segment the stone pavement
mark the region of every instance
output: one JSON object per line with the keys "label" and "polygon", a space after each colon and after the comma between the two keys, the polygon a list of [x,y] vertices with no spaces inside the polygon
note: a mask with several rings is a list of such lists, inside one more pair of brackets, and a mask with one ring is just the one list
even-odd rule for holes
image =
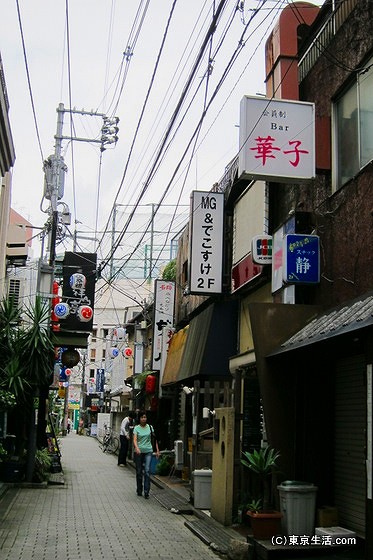
{"label": "stone pavement", "polygon": [[[158,559],[197,560],[215,560],[219,557],[213,549],[186,527],[186,518],[194,520],[193,509],[185,506],[185,500],[167,488],[163,490],[153,484],[149,500],[137,496],[135,489],[135,471],[130,467],[120,469],[117,465],[117,456],[103,454],[95,439],[72,433],[61,440],[61,448],[64,484],[57,483],[42,487],[10,486],[0,497],[0,559],[6,560],[100,560],[107,558],[118,560],[153,560]],[[176,513],[183,503],[186,510],[182,516],[171,513],[174,508]],[[220,535],[226,528],[220,527]]]}

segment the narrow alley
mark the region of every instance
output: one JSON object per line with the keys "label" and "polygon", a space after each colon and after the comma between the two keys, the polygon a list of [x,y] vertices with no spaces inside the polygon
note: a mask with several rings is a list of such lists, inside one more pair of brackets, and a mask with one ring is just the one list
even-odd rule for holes
{"label": "narrow alley", "polygon": [[62,462],[64,474],[64,485],[50,485],[44,488],[10,487],[0,500],[0,555],[3,560],[101,560],[106,557],[115,560],[148,560],[176,558],[180,560],[217,559],[217,555],[184,525],[185,519],[183,515],[175,515],[160,505],[151,492],[149,501],[137,496],[135,489],[135,471],[131,468],[117,468],[117,457],[102,453],[96,439],[71,434],[61,441]]}

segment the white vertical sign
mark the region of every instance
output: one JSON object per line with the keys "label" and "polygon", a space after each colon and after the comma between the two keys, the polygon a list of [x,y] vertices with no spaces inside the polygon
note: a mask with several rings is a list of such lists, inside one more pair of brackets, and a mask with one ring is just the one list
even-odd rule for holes
{"label": "white vertical sign", "polygon": [[224,193],[193,191],[191,199],[191,216],[190,255],[189,259],[190,267],[190,292],[197,294],[216,294],[222,292],[223,239],[224,231]]}
{"label": "white vertical sign", "polygon": [[175,284],[173,281],[156,280],[155,285],[153,335],[152,370],[160,370],[161,364],[162,342],[162,333],[164,327],[173,327],[174,319]]}

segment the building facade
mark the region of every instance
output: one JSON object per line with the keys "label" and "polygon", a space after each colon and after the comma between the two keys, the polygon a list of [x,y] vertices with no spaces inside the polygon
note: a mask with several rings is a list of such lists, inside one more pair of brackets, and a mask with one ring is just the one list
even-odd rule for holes
{"label": "building facade", "polygon": [[[267,42],[266,62],[268,111],[276,99],[311,105],[315,117],[304,126],[314,125],[315,133],[314,176],[305,180],[271,176],[262,171],[259,179],[239,174],[237,160],[230,163],[222,180],[213,190],[221,189],[225,195],[223,290],[221,294],[209,297],[188,295],[188,230],[181,240],[178,258],[178,287],[176,334],[169,347],[163,387],[175,404],[173,414],[181,419],[179,434],[186,441],[191,437],[196,453],[203,443],[203,435],[214,427],[212,419],[201,419],[201,403],[210,410],[225,406],[235,409],[235,444],[232,492],[233,509],[237,507],[244,488],[240,463],[240,453],[267,443],[281,451],[280,468],[284,479],[309,481],[318,487],[317,504],[335,506],[338,511],[340,525],[355,532],[365,543],[367,559],[372,552],[372,416],[371,398],[373,350],[372,345],[372,316],[373,254],[367,241],[372,237],[373,192],[371,188],[373,148],[371,85],[373,80],[372,51],[372,6],[369,1],[325,2],[321,10],[301,1],[285,7]],[[198,384],[200,371],[193,370],[187,356],[193,353],[191,333],[203,331],[191,327],[201,321],[209,332],[208,310],[214,305],[236,306],[236,312],[229,309],[231,344],[216,343],[212,351],[220,365]],[[297,282],[286,276],[283,246],[285,235],[302,235],[319,242],[319,277],[316,282]],[[257,236],[272,238],[273,258],[271,264],[255,264],[251,240]],[[219,378],[219,370],[228,384],[225,391],[216,387],[211,398],[206,396]],[[184,396],[183,386],[189,386],[194,392]],[[230,351],[225,374],[226,346]],[[195,458],[192,467],[199,466]]]}

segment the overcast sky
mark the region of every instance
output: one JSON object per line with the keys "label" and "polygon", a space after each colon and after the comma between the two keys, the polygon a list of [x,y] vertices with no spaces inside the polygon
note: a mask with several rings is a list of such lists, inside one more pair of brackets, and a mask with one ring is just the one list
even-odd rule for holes
{"label": "overcast sky", "polygon": [[[288,3],[271,0],[239,2],[242,10],[236,10],[237,0],[228,0],[212,40],[208,43],[200,64],[166,143],[168,148],[155,165],[158,150],[183,92],[211,23],[213,5],[220,6],[217,0],[49,0],[3,0],[0,45],[10,105],[10,118],[16,154],[13,178],[12,207],[37,226],[42,227],[48,216],[40,210],[43,192],[43,159],[54,153],[58,106],[119,116],[119,141],[102,153],[98,143],[62,141],[62,152],[68,169],[63,200],[72,212],[72,231],[76,220],[78,230],[100,237],[94,230],[102,231],[107,223],[114,202],[128,206],[139,200],[141,189],[146,191],[141,204],[163,202],[169,209],[178,203],[188,204],[192,189],[208,190],[223,176],[225,167],[238,151],[239,102],[244,95],[265,94],[264,44],[279,15],[279,9]],[[98,139],[103,122],[101,117],[72,115],[64,114],[63,135]],[[191,139],[204,108],[221,83],[194,144]],[[41,146],[38,141],[31,100],[33,100]],[[17,6],[20,12],[25,51],[23,47]],[[173,5],[174,9],[166,37],[165,30]],[[224,75],[235,52],[237,56],[230,70]],[[150,89],[151,79],[159,56],[158,68]],[[130,151],[137,128],[139,133],[129,158]],[[30,79],[31,94],[27,80],[25,56]],[[192,143],[182,164],[181,159],[189,143]],[[44,200],[41,207],[46,211],[49,203]],[[162,40],[165,36],[164,47],[159,58]],[[83,245],[82,249],[91,250],[93,246]],[[101,247],[103,258],[107,248]],[[147,94],[148,100],[141,117]]]}

